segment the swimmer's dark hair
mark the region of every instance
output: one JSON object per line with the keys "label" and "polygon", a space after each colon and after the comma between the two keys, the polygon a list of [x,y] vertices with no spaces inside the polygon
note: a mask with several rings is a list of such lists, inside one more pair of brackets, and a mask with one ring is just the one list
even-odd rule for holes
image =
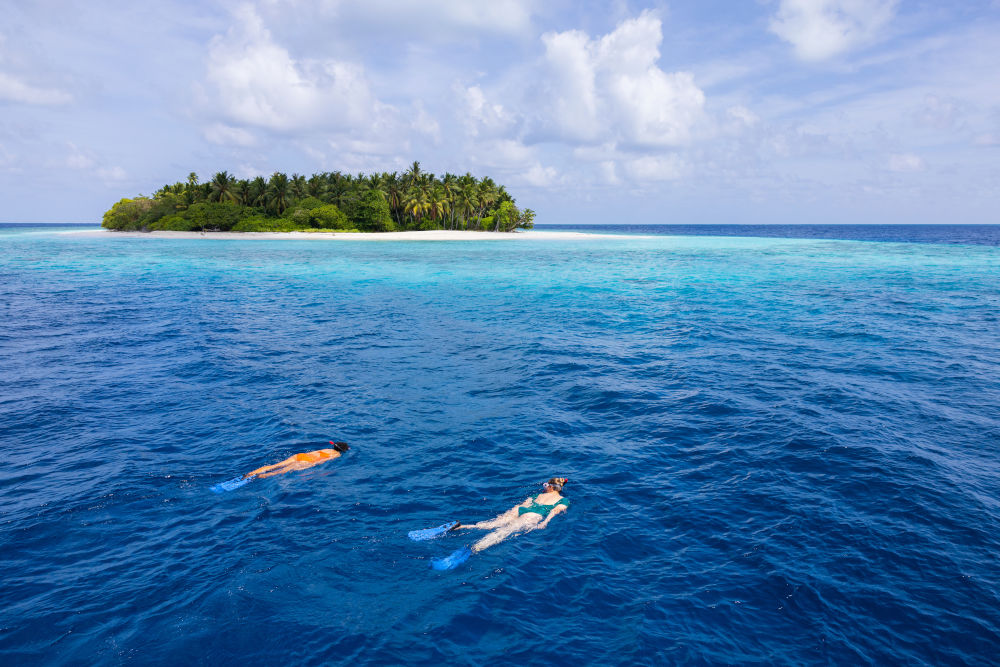
{"label": "swimmer's dark hair", "polygon": [[341,453],[345,453],[349,448],[348,444],[345,442],[336,442],[330,441],[330,444],[333,445],[333,449]]}
{"label": "swimmer's dark hair", "polygon": [[561,492],[566,483],[569,481],[567,478],[562,478],[554,477],[549,479],[547,483],[551,485]]}

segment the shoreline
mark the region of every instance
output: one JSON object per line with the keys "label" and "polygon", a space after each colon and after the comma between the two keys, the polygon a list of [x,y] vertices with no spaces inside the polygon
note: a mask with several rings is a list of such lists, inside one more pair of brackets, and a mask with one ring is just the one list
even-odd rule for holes
{"label": "shoreline", "polygon": [[103,229],[57,232],[92,238],[150,238],[183,240],[196,239],[219,240],[331,240],[380,241],[455,241],[531,239],[544,240],[597,238],[618,235],[563,231],[486,232],[451,230],[384,232],[351,232],[347,233],[311,232],[193,232],[167,231],[139,232],[125,232]]}

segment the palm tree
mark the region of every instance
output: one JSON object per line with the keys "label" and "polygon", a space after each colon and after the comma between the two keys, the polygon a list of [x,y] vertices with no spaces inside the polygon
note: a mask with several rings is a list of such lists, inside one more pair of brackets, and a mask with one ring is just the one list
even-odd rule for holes
{"label": "palm tree", "polygon": [[463,219],[463,227],[468,229],[469,218],[479,205],[478,202],[477,191],[474,182],[470,183],[463,178],[458,185],[456,207]]}
{"label": "palm tree", "polygon": [[497,188],[497,203],[500,203],[504,201],[511,201],[512,203],[516,203],[514,199],[509,194],[506,190],[505,186],[499,185]]}
{"label": "palm tree", "polygon": [[404,195],[402,185],[397,172],[393,172],[386,177],[386,194],[391,213],[397,225],[401,225],[400,212],[403,196]]}
{"label": "palm tree", "polygon": [[350,177],[344,175],[339,172],[334,172],[327,175],[327,201],[334,204],[343,209],[345,204],[349,197]]}
{"label": "palm tree", "polygon": [[233,189],[235,185],[235,179],[225,171],[223,171],[215,174],[210,184],[209,200],[215,202],[234,201],[236,198],[236,194]]}
{"label": "palm tree", "polygon": [[429,201],[430,212],[432,220],[444,219],[449,208],[449,199],[442,185],[436,185],[431,191]]}
{"label": "palm tree", "polygon": [[479,190],[478,194],[480,207],[478,213],[478,217],[482,218],[485,212],[497,201],[498,195],[494,181],[489,177],[485,177],[479,184]]}
{"label": "palm tree", "polygon": [[266,207],[267,201],[267,182],[262,176],[257,176],[249,185],[248,206],[260,207],[262,208]]}
{"label": "palm tree", "polygon": [[454,228],[455,218],[455,200],[458,183],[458,178],[454,174],[446,173],[442,179],[441,186],[447,199],[448,205],[450,212],[450,218],[449,229]]}
{"label": "palm tree", "polygon": [[366,177],[359,175],[359,181],[361,182],[364,193],[372,191],[377,192],[380,198],[384,200],[388,199],[386,183],[387,179],[387,174],[382,174],[374,173],[370,176]]}
{"label": "palm tree", "polygon": [[321,200],[327,189],[326,182],[323,175],[314,174],[308,179],[307,186],[308,195]]}
{"label": "palm tree", "polygon": [[308,194],[308,188],[306,178],[299,174],[293,174],[289,183],[289,191],[292,197],[296,199],[304,199]]}
{"label": "palm tree", "polygon": [[199,186],[197,174],[194,172],[190,172],[187,179],[184,190],[185,199],[188,205],[193,204],[196,200],[197,191]]}
{"label": "palm tree", "polygon": [[404,211],[410,215],[414,222],[428,210],[430,206],[426,190],[418,188],[412,188],[407,193],[404,200]]}
{"label": "palm tree", "polygon": [[237,182],[235,187],[236,201],[242,206],[248,206],[250,202],[251,187],[249,181],[245,179],[242,179]]}
{"label": "palm tree", "polygon": [[418,161],[414,161],[409,170],[404,175],[407,185],[412,187],[420,178],[422,174],[421,173],[420,165]]}
{"label": "palm tree", "polygon": [[267,206],[279,216],[287,209],[289,202],[289,180],[286,174],[275,172],[270,179],[267,190]]}

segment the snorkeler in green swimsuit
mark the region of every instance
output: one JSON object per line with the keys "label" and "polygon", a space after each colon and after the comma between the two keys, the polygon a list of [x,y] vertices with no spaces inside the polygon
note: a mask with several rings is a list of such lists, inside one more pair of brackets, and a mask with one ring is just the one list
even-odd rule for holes
{"label": "snorkeler in green swimsuit", "polygon": [[547,527],[549,521],[561,512],[566,512],[570,502],[560,494],[568,479],[564,478],[552,478],[543,484],[543,492],[536,496],[527,498],[523,503],[510,509],[494,519],[467,525],[459,525],[455,529],[483,529],[492,531],[474,544],[471,548],[473,552],[479,552],[502,541],[513,534]]}

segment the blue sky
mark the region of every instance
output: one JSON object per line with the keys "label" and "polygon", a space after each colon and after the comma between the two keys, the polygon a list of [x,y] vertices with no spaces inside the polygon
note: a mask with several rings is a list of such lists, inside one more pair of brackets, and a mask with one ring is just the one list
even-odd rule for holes
{"label": "blue sky", "polygon": [[706,0],[668,3],[489,0],[398,2],[387,0],[260,0],[256,2],[15,2],[0,24],[0,220],[11,222],[94,222],[119,197],[151,192],[194,171],[204,180],[223,169],[242,177],[287,172],[402,170],[416,158],[426,171],[491,175],[547,223],[1000,223],[1000,1],[984,0],[948,3],[895,0]]}

